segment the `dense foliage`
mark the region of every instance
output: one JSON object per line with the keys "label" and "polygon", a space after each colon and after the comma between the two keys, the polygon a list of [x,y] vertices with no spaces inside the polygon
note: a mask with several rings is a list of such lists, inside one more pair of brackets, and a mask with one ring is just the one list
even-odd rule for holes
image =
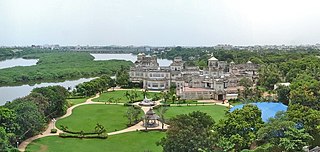
{"label": "dense foliage", "polygon": [[58,81],[62,81],[68,79],[74,79],[86,77],[91,77],[100,76],[104,74],[113,75],[122,67],[128,69],[132,62],[128,61],[109,60],[107,61],[94,61],[92,56],[88,53],[64,52],[50,52],[52,53],[47,53],[29,54],[24,56],[24,58],[39,58],[37,65],[25,67],[15,67],[3,69],[0,70],[0,86],[9,85],[27,84],[39,82]]}
{"label": "dense foliage", "polygon": [[[294,50],[290,51],[274,50],[255,51],[239,50],[222,50],[211,48],[188,48],[176,47],[170,51],[162,53],[160,56],[171,59],[177,56],[181,56],[185,60],[187,65],[196,65],[206,67],[207,59],[212,55],[221,61],[225,61],[239,63],[245,63],[249,60],[260,65],[259,70],[259,79],[256,87],[252,87],[252,83],[247,79],[242,79],[239,84],[244,87],[244,91],[240,92],[239,96],[241,101],[273,101],[277,100],[289,106],[286,113],[280,113],[274,118],[265,123],[262,122],[260,110],[256,107],[252,106],[246,106],[242,109],[227,114],[225,118],[215,125],[212,129],[214,132],[212,139],[214,144],[211,150],[234,151],[241,151],[247,149],[252,149],[246,151],[302,151],[303,146],[308,146],[312,148],[316,146],[320,146],[320,96],[319,92],[320,81],[319,77],[320,73],[320,61],[317,50]],[[274,85],[280,82],[291,82],[289,87],[283,86],[279,86],[277,90],[274,90]],[[271,97],[272,92],[277,93],[277,98]],[[176,139],[176,145],[184,142]],[[187,129],[182,129],[186,132],[185,136],[189,135]],[[270,95],[265,96],[266,93]]]}
{"label": "dense foliage", "polygon": [[276,118],[270,118],[270,119],[258,132],[258,139],[261,143],[263,148],[269,151],[277,152],[288,151],[301,151],[305,145],[306,145],[313,139],[311,135],[307,133],[306,133],[305,129],[300,129],[295,126],[295,122],[291,121],[286,114],[287,113],[279,113],[274,117]]}
{"label": "dense foliage", "polygon": [[101,93],[106,90],[107,90],[112,87],[116,87],[115,86],[114,80],[109,77],[110,76],[104,75],[99,78],[94,79],[88,82],[85,82],[77,85],[75,90],[73,91],[74,95],[81,96],[91,96],[96,94],[97,93]]}
{"label": "dense foliage", "polygon": [[248,148],[253,144],[255,144],[257,134],[258,130],[262,127],[263,123],[261,116],[261,112],[258,108],[258,107],[251,105],[247,105],[240,109],[235,110],[232,112],[227,114],[226,119],[219,121],[219,123],[215,126],[215,130],[218,140],[216,144],[216,146],[224,150],[225,151],[229,151],[234,150],[239,151],[243,149]]}
{"label": "dense foliage", "polygon": [[186,151],[190,152],[207,151],[212,151],[212,146],[214,142],[212,139],[212,134],[211,129],[214,124],[214,120],[210,116],[204,113],[197,111],[189,114],[185,114],[179,115],[171,119],[169,123],[170,125],[166,133],[166,137],[161,139],[161,140],[158,144],[162,146],[165,152]]}
{"label": "dense foliage", "polygon": [[60,86],[48,86],[50,87],[35,88],[28,96],[14,100],[14,101],[7,103],[3,106],[0,106],[0,147],[0,151],[9,151],[16,146],[17,142],[22,142],[20,141],[28,138],[37,134],[43,130],[47,123],[51,118],[58,117],[66,113],[67,104],[66,99],[68,95],[68,91],[64,88]]}

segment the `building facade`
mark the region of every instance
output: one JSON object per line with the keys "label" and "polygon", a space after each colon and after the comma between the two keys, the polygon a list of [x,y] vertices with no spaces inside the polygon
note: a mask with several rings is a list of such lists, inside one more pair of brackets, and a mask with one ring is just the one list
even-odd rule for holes
{"label": "building facade", "polygon": [[245,77],[251,79],[254,83],[258,77],[257,73],[258,65],[254,64],[249,61],[245,64],[236,64],[233,62],[220,61],[214,57],[211,57],[208,61],[208,67],[202,70],[198,67],[192,66],[185,66],[181,57],[175,57],[170,66],[164,67],[159,66],[156,56],[147,56],[144,54],[138,54],[136,63],[130,70],[129,74],[131,82],[139,82],[143,84],[143,88],[151,90],[166,90],[170,88],[170,86],[175,85],[177,94],[182,99],[208,99],[223,100],[227,98],[227,94],[236,94],[241,88],[239,85],[239,80]]}

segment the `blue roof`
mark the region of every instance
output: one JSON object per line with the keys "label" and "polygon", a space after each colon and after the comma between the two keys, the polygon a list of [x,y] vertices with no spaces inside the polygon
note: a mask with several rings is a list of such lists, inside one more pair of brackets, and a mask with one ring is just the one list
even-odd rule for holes
{"label": "blue roof", "polygon": [[[258,102],[254,103],[250,103],[248,104],[253,104],[257,106],[261,111],[262,113],[262,119],[264,122],[268,122],[267,121],[270,117],[274,117],[277,112],[280,111],[285,111],[287,110],[287,106],[281,103],[265,102]],[[235,106],[230,109],[231,112],[237,109],[241,109],[244,105],[245,104],[243,104]]]}

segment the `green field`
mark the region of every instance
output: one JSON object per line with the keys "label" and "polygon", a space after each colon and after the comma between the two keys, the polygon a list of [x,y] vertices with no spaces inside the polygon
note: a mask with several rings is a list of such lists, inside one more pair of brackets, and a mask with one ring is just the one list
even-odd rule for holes
{"label": "green field", "polygon": [[77,98],[75,99],[67,99],[67,101],[71,106],[85,102],[87,99],[88,98]]}
{"label": "green field", "polygon": [[203,106],[200,105],[196,106],[173,106],[169,107],[169,108],[165,114],[166,119],[167,118],[171,118],[177,115],[182,114],[186,114],[190,113],[194,111],[199,111],[204,112],[211,116],[215,121],[217,121],[223,118],[224,118],[225,114],[225,109],[226,111],[227,107],[217,105]]}
{"label": "green field", "polygon": [[[126,94],[127,90],[118,90],[116,91],[111,91],[102,93],[99,98],[93,99],[93,101],[98,102],[109,102],[110,100],[110,98],[112,98],[116,101],[113,102],[124,103],[129,101],[125,95],[125,92]],[[160,93],[154,92],[147,92],[147,97],[148,99],[153,98],[155,94],[159,94],[157,95],[160,96]],[[144,100],[143,91],[137,91],[139,96],[137,99],[138,100]]]}
{"label": "green field", "polygon": [[26,151],[39,152],[140,152],[147,151],[158,152],[162,151],[162,147],[155,144],[158,141],[165,136],[165,133],[156,131],[149,132],[132,132],[115,135],[109,136],[108,139],[78,139],[68,138],[66,139],[55,136],[47,137],[36,140],[28,145]]}
{"label": "green field", "polygon": [[82,130],[86,132],[90,131],[94,131],[94,126],[98,123],[102,125],[106,128],[107,132],[112,132],[116,130],[121,130],[127,127],[126,125],[128,120],[127,119],[124,115],[127,109],[128,108],[121,105],[107,105],[101,104],[97,105],[86,105],[80,106],[74,109],[72,115],[63,119],[59,120],[56,122],[56,126],[61,129],[60,125],[68,126],[69,130],[76,131],[82,131]]}

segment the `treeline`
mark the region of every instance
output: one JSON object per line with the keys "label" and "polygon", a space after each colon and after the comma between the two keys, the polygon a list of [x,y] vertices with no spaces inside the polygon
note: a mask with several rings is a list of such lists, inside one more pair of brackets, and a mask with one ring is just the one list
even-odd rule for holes
{"label": "treeline", "polygon": [[116,87],[116,83],[115,80],[106,75],[104,75],[99,78],[94,79],[88,82],[84,82],[80,84],[79,83],[73,91],[73,94],[76,96],[91,96],[96,94],[97,93],[101,93],[104,91],[108,90],[109,88]]}
{"label": "treeline", "polygon": [[32,48],[25,48],[17,47],[15,48],[0,48],[0,60],[8,59],[13,58],[21,57],[25,55],[38,53],[42,53],[57,52],[63,52],[59,50],[44,49]]}
{"label": "treeline", "polygon": [[313,78],[318,81],[320,80],[319,76],[320,72],[320,58],[313,56],[307,56],[302,58],[296,59],[287,59],[287,61],[283,62],[268,64],[264,64],[260,67],[259,72],[259,78],[258,85],[260,85],[271,90],[273,89],[274,84],[281,82],[289,82],[293,83],[294,81],[298,81],[302,76],[306,76],[307,75]]}
{"label": "treeline", "polygon": [[260,65],[259,72],[259,78],[258,85],[263,87],[269,90],[273,90],[274,84],[281,82],[293,82],[299,75],[303,74],[307,74],[313,77],[318,80],[319,78],[318,76],[320,72],[320,54],[319,50],[313,49],[293,50],[289,51],[283,50],[264,50],[260,51],[238,50],[227,50],[215,49],[212,47],[184,48],[180,47],[176,47],[171,49],[171,51],[165,52],[158,55],[160,57],[171,59],[175,57],[180,56],[186,61],[186,65],[193,66],[200,66],[200,68],[207,67],[207,61],[212,55],[221,61],[226,61],[230,62],[232,61],[239,64],[249,61]]}
{"label": "treeline", "polygon": [[64,87],[60,86],[48,86],[50,87],[37,88],[33,89],[31,93],[27,97],[19,98],[0,107],[0,151],[18,151],[16,148],[20,142],[41,132],[46,126],[49,121],[54,118],[64,115],[66,111],[68,104],[66,99],[69,95],[69,93]]}
{"label": "treeline", "polygon": [[88,53],[57,52],[52,53],[48,53],[30,54],[23,57],[30,58],[39,58],[37,65],[25,67],[16,67],[4,69],[0,69],[0,86],[14,85],[27,84],[31,84],[41,82],[48,82],[61,81],[69,79],[76,79],[86,77],[93,77],[100,76],[104,74],[113,75],[122,67],[129,69],[133,62],[127,61],[112,60],[104,61],[94,61],[92,56]]}
{"label": "treeline", "polygon": [[204,47],[188,48],[178,47],[173,48],[169,51],[158,54],[159,57],[173,60],[174,57],[181,56],[184,61],[192,61],[195,65],[198,62],[208,59],[212,55],[221,61],[226,61],[230,62],[233,61],[236,63],[245,63],[249,60],[253,62],[258,64],[267,63],[275,63],[284,62],[290,59],[298,59],[307,56],[315,55],[319,55],[319,50],[314,49],[302,50],[296,49],[298,50],[285,51],[287,50],[263,50],[259,51],[243,50],[230,50],[216,49],[212,47]]}

